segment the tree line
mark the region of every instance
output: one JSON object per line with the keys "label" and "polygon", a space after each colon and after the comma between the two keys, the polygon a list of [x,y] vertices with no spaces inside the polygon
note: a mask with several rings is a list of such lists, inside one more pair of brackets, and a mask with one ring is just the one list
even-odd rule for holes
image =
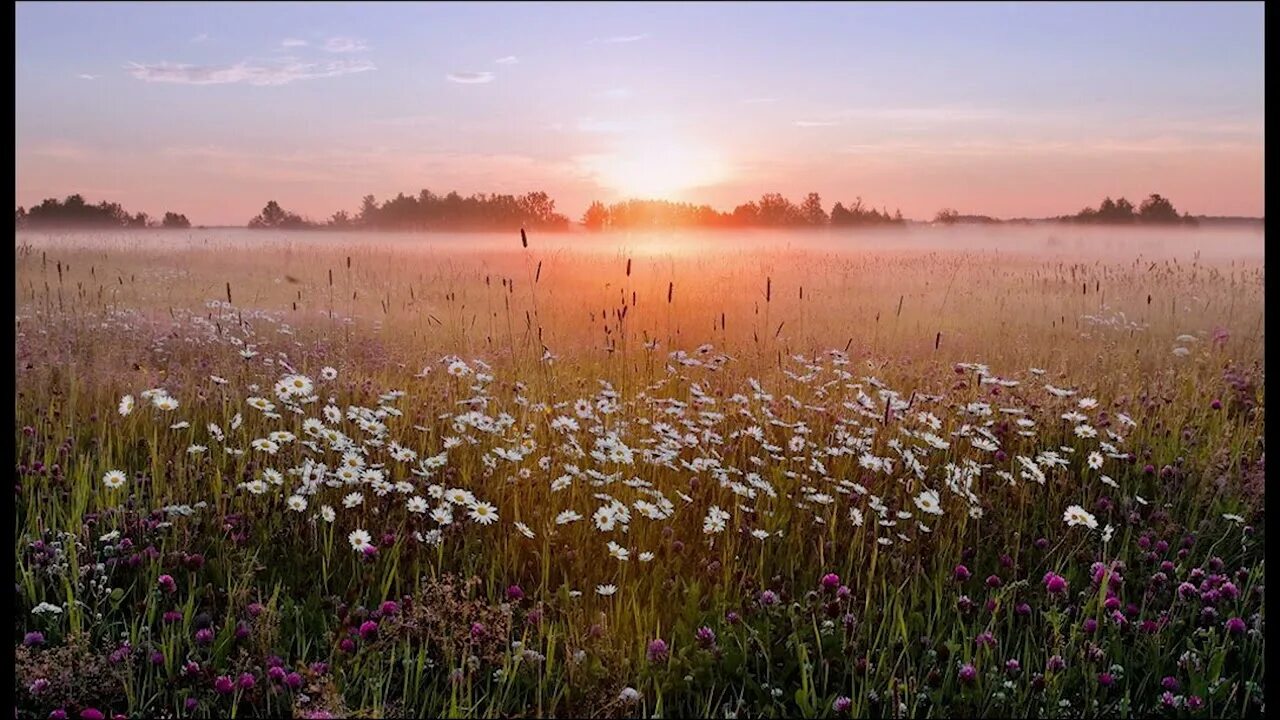
{"label": "tree line", "polygon": [[[424,189],[414,197],[403,193],[379,203],[373,195],[366,195],[355,215],[340,210],[321,223],[287,210],[273,199],[246,225],[253,229],[494,230],[534,229],[567,230],[571,221],[556,210],[556,202],[543,190],[520,195],[479,193],[464,197],[455,191],[441,196]],[[828,213],[818,192],[809,193],[797,204],[779,193],[766,193],[725,213],[707,205],[659,200],[630,199],[609,204],[594,200],[579,220],[588,230],[664,228],[831,227],[893,227],[907,224],[900,211],[866,206],[860,196],[850,203],[836,202]],[[18,207],[15,212],[16,229],[61,228],[187,228],[192,225],[185,215],[168,211],[157,221],[144,212],[132,214],[113,202],[90,203],[77,193],[60,200],[51,197],[30,208]],[[1136,206],[1125,198],[1105,198],[1097,208],[1087,207],[1076,213],[1047,219],[1052,221],[1091,224],[1197,224],[1197,219],[1186,213],[1179,213],[1168,199],[1155,192]],[[934,224],[989,223],[1009,222],[983,215],[963,215],[951,208],[943,208],[933,217]]]}
{"label": "tree line", "polygon": [[759,200],[737,205],[732,212],[717,211],[709,206],[658,200],[627,200],[607,205],[599,201],[592,202],[580,222],[589,230],[685,227],[791,227],[901,225],[906,223],[899,210],[893,213],[864,206],[861,196],[847,206],[839,201],[827,213],[819,193],[811,192],[798,204],[777,193],[765,193]]}
{"label": "tree line", "polygon": [[1134,205],[1124,197],[1114,201],[1107,196],[1097,208],[1087,207],[1074,215],[1064,216],[1058,219],[1069,222],[1100,224],[1194,224],[1198,221],[1187,213],[1179,214],[1170,201],[1159,194],[1153,193],[1135,209]]}
{"label": "tree line", "polygon": [[283,209],[275,200],[270,201],[259,215],[249,221],[248,227],[255,229],[331,228],[338,229],[360,228],[382,230],[512,230],[522,228],[553,230],[568,230],[569,218],[555,211],[555,202],[546,192],[536,191],[520,195],[479,193],[464,197],[455,191],[441,196],[424,189],[416,197],[403,194],[379,203],[373,195],[365,195],[358,212],[353,216],[344,210],[336,212],[324,222],[315,222]]}
{"label": "tree line", "polygon": [[185,215],[167,211],[159,222],[144,212],[132,214],[124,210],[121,204],[103,201],[97,204],[88,204],[80,194],[73,194],[60,201],[55,198],[49,198],[29,209],[19,206],[15,212],[15,229],[63,228],[91,228],[95,229],[160,227],[169,228],[187,228],[192,225]]}

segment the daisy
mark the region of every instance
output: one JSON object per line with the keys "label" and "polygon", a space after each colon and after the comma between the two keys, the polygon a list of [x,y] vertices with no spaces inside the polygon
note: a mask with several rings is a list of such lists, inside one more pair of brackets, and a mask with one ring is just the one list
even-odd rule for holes
{"label": "daisy", "polygon": [[532,539],[535,537],[534,532],[525,523],[517,521],[514,524],[518,531],[527,538]]}
{"label": "daisy", "polygon": [[498,515],[495,507],[488,503],[484,502],[477,502],[470,510],[469,517],[474,521],[480,524],[487,525],[492,523],[498,520]]}
{"label": "daisy", "polygon": [[311,394],[314,388],[314,384],[312,380],[305,376],[296,374],[288,376],[281,381],[288,394],[294,396],[305,397]]}
{"label": "daisy", "polygon": [[362,551],[371,546],[371,537],[368,532],[361,529],[357,529],[352,531],[347,537],[353,549],[357,551]]}
{"label": "daisy", "polygon": [[597,585],[596,590],[597,594],[601,596],[610,596],[616,593],[617,587],[611,584],[607,584],[605,585]]}
{"label": "daisy", "polygon": [[333,523],[336,517],[336,512],[330,505],[323,505],[320,510],[321,516],[326,522]]}
{"label": "daisy", "polygon": [[336,380],[338,373],[335,368],[328,366],[321,369],[321,378],[327,381]]}
{"label": "daisy", "polygon": [[1103,456],[1098,452],[1094,451],[1089,454],[1087,461],[1090,468],[1095,470],[1099,469],[1103,466],[1104,460]]}
{"label": "daisy", "polygon": [[299,495],[293,495],[288,498],[286,503],[289,509],[299,513],[305,511],[307,504],[307,500],[303,497]]}
{"label": "daisy", "polygon": [[120,488],[125,484],[127,477],[122,471],[116,470],[106,472],[102,481],[107,488],[112,490]]}
{"label": "daisy", "polygon": [[131,395],[125,395],[120,401],[118,407],[118,411],[121,416],[126,416],[131,413],[135,405],[134,397]]}
{"label": "daisy", "polygon": [[152,398],[152,403],[155,408],[166,412],[174,410],[179,407],[179,402],[170,396],[166,395],[154,395]]}
{"label": "daisy", "polygon": [[704,518],[703,529],[704,534],[713,534],[723,532],[726,526],[726,522],[731,514],[714,505],[709,508],[707,516]]}
{"label": "daisy", "polygon": [[263,412],[272,412],[275,408],[274,404],[265,398],[257,397],[249,397],[246,402],[251,406]]}
{"label": "daisy", "polygon": [[940,506],[940,498],[937,492],[932,490],[924,490],[915,499],[915,504],[921,511],[936,515],[941,515],[943,511]]}
{"label": "daisy", "polygon": [[629,550],[619,545],[613,541],[609,541],[608,546],[610,555],[615,558],[621,561],[626,561],[629,557]]}
{"label": "daisy", "polygon": [[433,521],[442,526],[446,526],[452,524],[453,520],[453,514],[450,505],[440,505],[432,510],[430,516]]}
{"label": "daisy", "polygon": [[1097,529],[1097,521],[1095,517],[1086,511],[1080,505],[1073,505],[1068,507],[1064,513],[1063,518],[1064,522],[1069,526],[1074,526],[1083,525],[1090,529]]}
{"label": "daisy", "polygon": [[409,512],[420,514],[426,513],[429,506],[428,500],[419,496],[414,496],[406,501],[406,507]]}
{"label": "daisy", "polygon": [[344,497],[343,504],[345,508],[352,508],[362,504],[363,500],[362,494],[358,492],[353,492]]}
{"label": "daisy", "polygon": [[475,498],[471,492],[460,488],[451,488],[445,492],[445,499],[454,504],[459,505],[469,505],[475,502]]}

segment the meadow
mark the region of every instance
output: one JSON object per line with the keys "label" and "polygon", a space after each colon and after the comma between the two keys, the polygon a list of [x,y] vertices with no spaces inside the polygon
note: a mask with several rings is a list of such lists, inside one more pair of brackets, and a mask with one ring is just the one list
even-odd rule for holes
{"label": "meadow", "polygon": [[183,717],[818,717],[1091,716],[1252,717],[1264,716],[1264,276],[1261,232],[1036,228],[920,228],[888,234],[537,235],[409,236],[204,230],[82,234],[19,233],[16,242],[15,694],[17,718]]}

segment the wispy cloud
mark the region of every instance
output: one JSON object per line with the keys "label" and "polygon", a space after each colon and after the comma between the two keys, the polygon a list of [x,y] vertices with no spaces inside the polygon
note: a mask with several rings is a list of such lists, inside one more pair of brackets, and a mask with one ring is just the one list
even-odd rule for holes
{"label": "wispy cloud", "polygon": [[478,84],[491,82],[495,77],[493,73],[485,71],[483,72],[461,72],[449,73],[446,77],[451,82],[463,84]]}
{"label": "wispy cloud", "polygon": [[743,100],[743,104],[769,104],[778,102],[778,98],[763,97],[761,98],[751,98]]}
{"label": "wispy cloud", "polygon": [[835,121],[825,120],[796,120],[793,124],[798,127],[808,128],[823,127],[830,127],[838,125],[839,123]]}
{"label": "wispy cloud", "polygon": [[505,65],[518,63],[518,57],[511,55],[499,58],[494,61],[497,64]]}
{"label": "wispy cloud", "polygon": [[615,36],[603,38],[593,38],[588,44],[613,44],[630,43],[645,39],[650,35],[646,34]]}
{"label": "wispy cloud", "polygon": [[336,53],[342,53],[359,52],[367,50],[368,46],[363,40],[346,37],[331,37],[326,40],[324,47],[325,51]]}
{"label": "wispy cloud", "polygon": [[84,73],[80,73],[76,77],[83,80],[94,80],[101,76]]}
{"label": "wispy cloud", "polygon": [[601,93],[601,97],[618,100],[631,97],[632,91],[628,88],[612,88]]}
{"label": "wispy cloud", "polygon": [[286,48],[290,48],[307,46],[309,44],[306,40],[294,38],[286,38],[281,43],[281,47]]}
{"label": "wispy cloud", "polygon": [[211,38],[207,33],[201,33],[189,39],[191,43],[201,43],[205,42]]}
{"label": "wispy cloud", "polygon": [[164,62],[151,64],[129,63],[125,68],[134,78],[147,82],[195,85],[209,85],[242,83],[258,86],[284,85],[295,81],[348,75],[377,69],[369,60],[343,60],[327,62],[304,62],[290,57],[276,61],[245,61],[232,65],[202,66]]}

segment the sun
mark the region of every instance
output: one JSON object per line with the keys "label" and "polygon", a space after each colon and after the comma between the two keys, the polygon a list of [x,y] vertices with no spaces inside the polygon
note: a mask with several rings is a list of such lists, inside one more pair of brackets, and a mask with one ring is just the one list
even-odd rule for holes
{"label": "sun", "polygon": [[721,182],[728,176],[723,162],[715,152],[708,148],[700,147],[672,138],[653,138],[630,141],[614,153],[592,158],[590,165],[599,183],[626,198],[659,199],[677,199],[684,191]]}

